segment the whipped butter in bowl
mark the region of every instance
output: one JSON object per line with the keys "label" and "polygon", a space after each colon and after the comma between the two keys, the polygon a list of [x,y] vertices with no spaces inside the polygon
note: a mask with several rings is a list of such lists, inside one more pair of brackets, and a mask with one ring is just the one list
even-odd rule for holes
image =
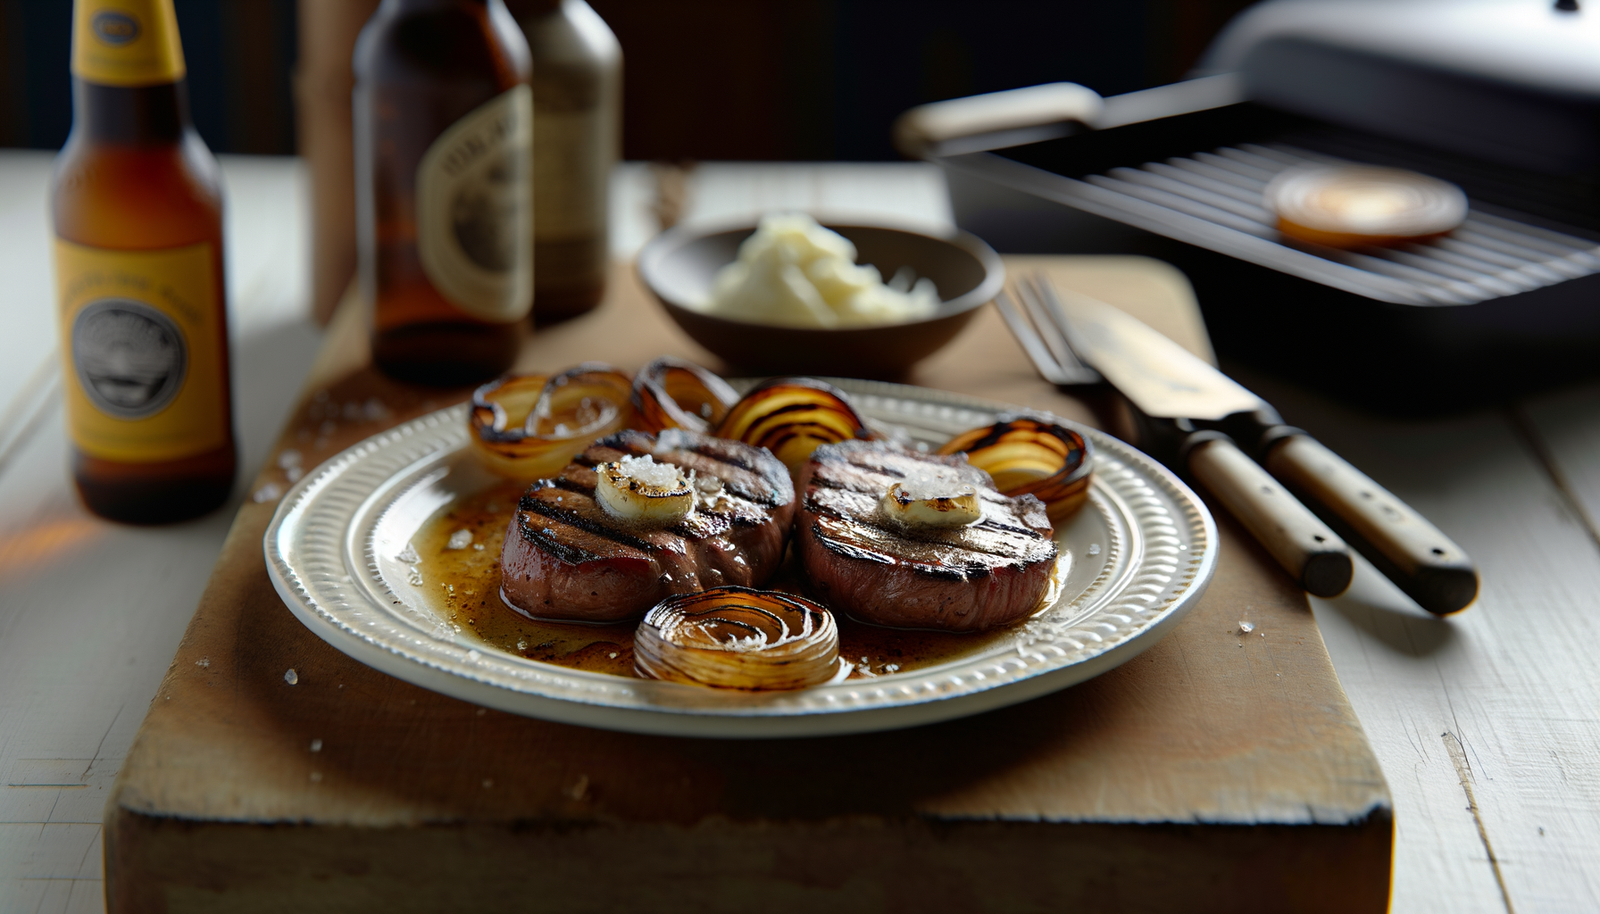
{"label": "whipped butter in bowl", "polygon": [[948,343],[1003,286],[1005,272],[998,255],[978,237],[953,229],[935,233],[888,227],[837,224],[802,214],[768,214],[759,224],[717,229],[680,226],[658,235],[639,252],[637,273],[676,324],[697,342],[735,368],[762,374],[790,373],[889,378],[903,376],[912,364]]}
{"label": "whipped butter in bowl", "polygon": [[856,263],[857,249],[847,238],[818,224],[806,214],[772,214],[763,218],[756,232],[739,244],[738,259],[720,268],[703,310],[736,319],[796,327],[830,327],[896,323],[933,316],[940,302],[935,284],[928,277],[914,278],[911,267],[902,267],[887,285],[874,265]]}

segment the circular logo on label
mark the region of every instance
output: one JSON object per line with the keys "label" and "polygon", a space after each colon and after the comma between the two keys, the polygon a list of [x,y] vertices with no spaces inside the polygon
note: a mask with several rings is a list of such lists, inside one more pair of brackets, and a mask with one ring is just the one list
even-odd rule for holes
{"label": "circular logo on label", "polygon": [[451,202],[451,229],[461,250],[470,261],[486,271],[504,273],[513,269],[517,261],[519,240],[516,221],[525,205],[525,184],[509,152],[503,152],[485,160],[475,173],[462,179]]}
{"label": "circular logo on label", "polygon": [[139,21],[130,14],[116,11],[102,11],[92,18],[91,27],[95,35],[105,43],[115,46],[125,45],[135,40],[141,32]]}
{"label": "circular logo on label", "polygon": [[187,350],[182,331],[170,317],[145,303],[128,299],[101,299],[83,308],[74,321],[71,343],[72,355],[81,387],[92,403],[105,413],[121,418],[136,419],[151,416],[168,406],[180,390],[187,367]]}

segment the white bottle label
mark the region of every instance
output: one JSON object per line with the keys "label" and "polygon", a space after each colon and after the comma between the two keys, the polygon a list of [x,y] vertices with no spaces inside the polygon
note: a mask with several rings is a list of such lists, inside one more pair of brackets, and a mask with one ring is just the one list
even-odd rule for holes
{"label": "white bottle label", "polygon": [[533,296],[531,155],[533,123],[532,92],[523,84],[506,91],[463,117],[434,140],[418,166],[416,184],[417,243],[423,270],[438,291],[468,315],[492,322],[510,322],[528,315]]}
{"label": "white bottle label", "polygon": [[539,242],[584,239],[605,228],[608,183],[613,162],[614,134],[599,108],[575,111],[536,111],[535,122],[540,141],[534,148],[535,237]]}

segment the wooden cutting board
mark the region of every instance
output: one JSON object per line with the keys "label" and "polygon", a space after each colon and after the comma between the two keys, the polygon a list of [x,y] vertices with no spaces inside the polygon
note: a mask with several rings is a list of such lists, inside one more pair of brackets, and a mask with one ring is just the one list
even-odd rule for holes
{"label": "wooden cutting board", "polygon": [[[263,566],[262,535],[292,467],[311,466],[364,436],[465,395],[392,383],[367,367],[362,314],[348,301],[333,324],[300,406],[234,524],[209,585],[117,781],[105,818],[106,885],[110,911],[741,911],[1382,911],[1387,907],[1393,828],[1388,788],[1334,673],[1305,598],[1252,540],[1221,514],[1221,561],[1208,593],[1167,638],[1134,660],[1089,682],[1009,709],[913,730],[833,738],[745,742],[636,736],[526,719],[436,695],[353,662],[301,626],[276,596]],[[674,328],[620,266],[605,304],[593,314],[540,332],[527,343],[521,367],[548,371],[595,358],[632,370],[662,352],[717,363]],[[1010,269],[1048,268],[1059,284],[1123,305],[1204,356],[1211,353],[1187,282],[1167,265],[1136,257],[1011,257]],[[1088,408],[1038,380],[991,307],[908,381],[1093,419]]]}

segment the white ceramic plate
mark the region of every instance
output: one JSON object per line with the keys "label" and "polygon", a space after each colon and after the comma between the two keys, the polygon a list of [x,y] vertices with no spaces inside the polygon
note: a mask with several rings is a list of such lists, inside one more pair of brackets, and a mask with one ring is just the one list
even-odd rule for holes
{"label": "white ceramic plate", "polygon": [[[1159,640],[1200,597],[1216,568],[1216,524],[1199,499],[1167,469],[1121,441],[1094,432],[1096,459],[1089,504],[1056,532],[1058,546],[1072,556],[1062,595],[1055,604],[1000,639],[974,639],[974,650],[939,665],[790,692],[742,693],[582,671],[530,660],[495,649],[469,631],[458,631],[433,610],[401,556],[422,524],[442,506],[494,483],[469,452],[464,405],[423,416],[357,444],[318,467],[287,492],[263,541],[269,574],[289,609],[319,637],[363,663],[408,682],[484,706],[543,719],[632,732],[735,738],[807,736],[891,729],[958,717],[1013,704],[1087,680],[1130,659]],[[868,419],[935,446],[962,430],[992,423],[1002,404],[920,388],[864,381],[839,381]]]}

